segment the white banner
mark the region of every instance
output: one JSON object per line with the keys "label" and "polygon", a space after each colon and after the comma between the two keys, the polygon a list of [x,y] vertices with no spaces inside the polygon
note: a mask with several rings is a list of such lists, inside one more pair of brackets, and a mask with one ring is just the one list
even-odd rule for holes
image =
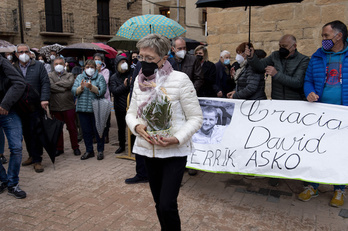
{"label": "white banner", "polygon": [[298,101],[267,100],[255,101],[208,98],[200,98],[204,119],[203,126],[193,137],[194,152],[188,156],[187,167],[210,172],[263,176],[269,176],[329,184],[348,184],[348,107],[344,106]]}

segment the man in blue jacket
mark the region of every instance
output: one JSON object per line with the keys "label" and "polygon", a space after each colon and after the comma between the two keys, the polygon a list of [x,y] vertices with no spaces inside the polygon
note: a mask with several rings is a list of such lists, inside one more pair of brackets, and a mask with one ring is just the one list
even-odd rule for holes
{"label": "man in blue jacket", "polygon": [[14,65],[18,71],[22,76],[27,84],[29,84],[32,89],[32,91],[36,93],[36,95],[33,100],[37,104],[33,103],[31,113],[21,116],[23,128],[23,134],[29,156],[28,160],[25,161],[21,164],[24,166],[33,164],[34,170],[39,173],[45,171],[41,164],[43,151],[43,146],[36,134],[36,127],[38,119],[43,113],[43,110],[46,110],[48,106],[50,97],[50,83],[48,75],[46,70],[43,64],[34,60],[31,60],[29,56],[30,52],[29,46],[25,44],[19,44],[16,48],[16,55],[19,61],[14,64]]}
{"label": "man in blue jacket", "polygon": [[[309,102],[318,102],[348,106],[348,58],[347,35],[347,28],[345,24],[340,21],[334,21],[324,25],[322,29],[322,47],[320,48],[313,54],[307,69],[304,84],[304,92],[306,97]],[[329,205],[336,207],[344,205],[344,191],[345,185],[334,185],[334,195]],[[315,183],[311,183],[303,192],[299,194],[299,199],[303,201],[307,201],[314,197],[318,196],[318,188],[319,184]]]}

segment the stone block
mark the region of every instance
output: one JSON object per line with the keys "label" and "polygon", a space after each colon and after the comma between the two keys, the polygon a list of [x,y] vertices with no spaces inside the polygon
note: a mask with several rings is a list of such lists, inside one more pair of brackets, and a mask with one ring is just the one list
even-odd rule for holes
{"label": "stone block", "polygon": [[219,44],[220,40],[220,36],[218,35],[210,35],[212,36],[208,36],[207,38],[207,42],[210,46],[211,45]]}
{"label": "stone block", "polygon": [[347,8],[347,4],[331,4],[333,5],[323,6],[321,8],[321,18],[322,26],[327,23],[336,20],[340,20],[343,22],[345,22],[345,17]]}
{"label": "stone block", "polygon": [[263,14],[262,18],[266,21],[271,21],[276,22],[280,20],[289,20],[293,19],[294,15],[294,6],[291,4],[281,4],[283,5],[278,5],[265,7],[258,10],[262,10]]}
{"label": "stone block", "polygon": [[253,40],[258,41],[276,41],[278,42],[280,38],[284,35],[283,32],[278,32],[278,31],[276,32],[261,32],[251,33],[253,34],[252,36]]}

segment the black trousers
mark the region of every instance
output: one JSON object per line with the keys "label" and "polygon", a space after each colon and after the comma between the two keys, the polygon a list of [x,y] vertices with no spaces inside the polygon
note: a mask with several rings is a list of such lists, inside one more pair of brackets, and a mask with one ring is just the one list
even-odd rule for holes
{"label": "black trousers", "polygon": [[126,121],[125,119],[126,115],[126,111],[119,111],[115,110],[116,118],[118,129],[118,134],[119,146],[121,147],[125,147],[126,137]]}
{"label": "black trousers", "polygon": [[157,214],[161,227],[161,231],[177,231],[181,230],[181,224],[178,209],[177,199],[186,165],[187,157],[183,157],[157,158],[151,158],[145,157],[145,163],[147,170],[150,187],[156,206],[156,210]]}

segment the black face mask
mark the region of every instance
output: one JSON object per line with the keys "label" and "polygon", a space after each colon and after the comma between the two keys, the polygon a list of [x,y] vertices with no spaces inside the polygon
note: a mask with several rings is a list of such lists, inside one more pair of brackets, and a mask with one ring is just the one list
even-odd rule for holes
{"label": "black face mask", "polygon": [[137,64],[138,60],[137,58],[133,58],[132,61],[132,63]]}
{"label": "black face mask", "polygon": [[204,60],[203,59],[203,56],[201,55],[196,55],[197,59],[200,61]]}
{"label": "black face mask", "polygon": [[290,51],[288,49],[281,47],[280,49],[279,47],[279,52],[280,58],[284,59],[285,58],[290,54]]}
{"label": "black face mask", "polygon": [[141,61],[142,69],[142,73],[147,77],[148,77],[154,74],[156,69],[158,69],[157,63],[153,62],[149,63],[144,61]]}

